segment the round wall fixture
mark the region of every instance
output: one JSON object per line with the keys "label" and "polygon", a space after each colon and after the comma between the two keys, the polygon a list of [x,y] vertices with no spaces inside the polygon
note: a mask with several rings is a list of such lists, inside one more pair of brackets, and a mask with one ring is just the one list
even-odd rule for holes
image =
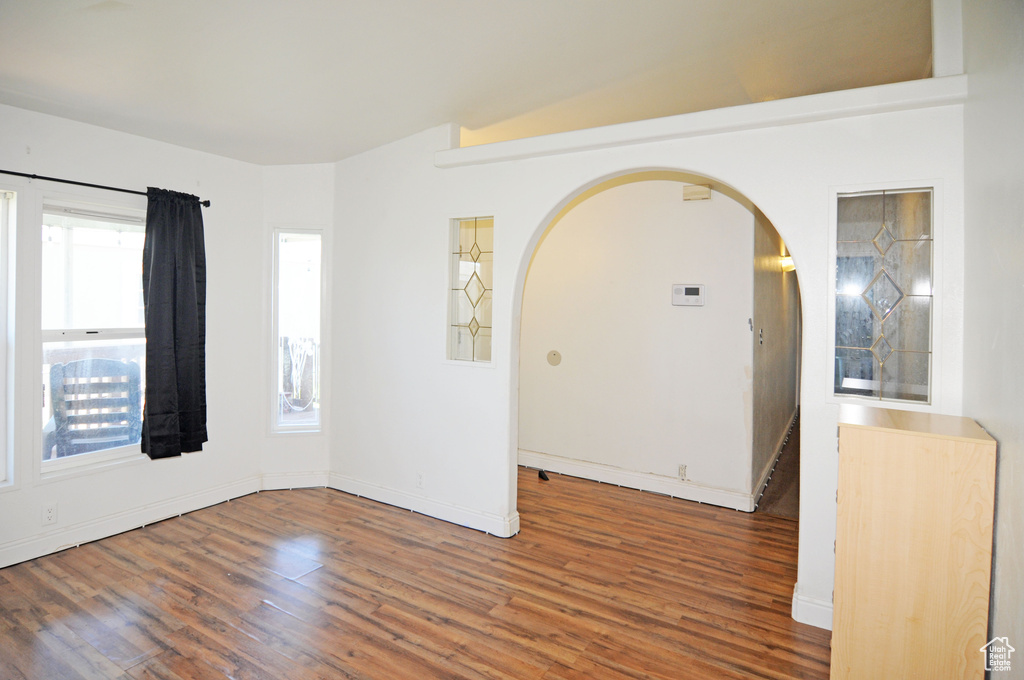
{"label": "round wall fixture", "polygon": [[552,366],[556,366],[560,364],[561,360],[561,354],[555,350],[551,350],[547,355],[547,359],[548,363]]}

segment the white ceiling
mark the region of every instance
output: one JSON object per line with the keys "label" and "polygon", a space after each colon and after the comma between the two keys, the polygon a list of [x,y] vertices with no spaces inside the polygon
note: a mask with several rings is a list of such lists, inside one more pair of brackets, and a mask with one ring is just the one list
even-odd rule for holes
{"label": "white ceiling", "polygon": [[463,144],[483,143],[794,96],[929,77],[931,70],[930,0],[175,0],[0,0],[0,102],[260,164],[331,162],[449,121],[463,125]]}

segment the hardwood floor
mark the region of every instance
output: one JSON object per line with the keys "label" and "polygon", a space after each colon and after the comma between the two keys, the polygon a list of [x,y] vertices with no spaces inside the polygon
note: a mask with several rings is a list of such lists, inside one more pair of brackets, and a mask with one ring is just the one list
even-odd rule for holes
{"label": "hardwood floor", "polygon": [[830,633],[792,621],[789,611],[796,570],[797,522],[738,512],[552,474],[549,482],[540,481],[535,470],[519,470],[520,535],[505,540],[328,489],[262,492],[89,544],[0,570],[0,679],[149,678],[174,679],[225,678],[501,678],[558,680],[604,678],[827,678]]}

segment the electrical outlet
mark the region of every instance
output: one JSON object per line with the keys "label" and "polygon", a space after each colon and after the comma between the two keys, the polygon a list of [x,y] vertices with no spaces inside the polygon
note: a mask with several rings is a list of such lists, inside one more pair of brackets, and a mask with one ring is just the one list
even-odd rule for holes
{"label": "electrical outlet", "polygon": [[417,488],[422,489],[424,488],[425,480],[425,476],[423,472],[419,472],[417,475],[416,486]]}
{"label": "electrical outlet", "polygon": [[687,466],[684,464],[680,464],[678,467],[678,473],[679,479],[685,481],[687,478]]}
{"label": "electrical outlet", "polygon": [[42,511],[42,525],[48,525],[55,524],[57,520],[57,503],[53,503],[43,506]]}

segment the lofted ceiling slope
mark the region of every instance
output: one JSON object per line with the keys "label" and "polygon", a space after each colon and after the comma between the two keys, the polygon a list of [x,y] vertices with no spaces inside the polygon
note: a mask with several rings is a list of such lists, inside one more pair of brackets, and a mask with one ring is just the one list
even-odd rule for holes
{"label": "lofted ceiling slope", "polygon": [[0,102],[259,164],[332,162],[448,121],[462,125],[464,146],[756,102],[928,77],[931,72],[931,18],[929,0],[461,0],[63,0],[0,0]]}

